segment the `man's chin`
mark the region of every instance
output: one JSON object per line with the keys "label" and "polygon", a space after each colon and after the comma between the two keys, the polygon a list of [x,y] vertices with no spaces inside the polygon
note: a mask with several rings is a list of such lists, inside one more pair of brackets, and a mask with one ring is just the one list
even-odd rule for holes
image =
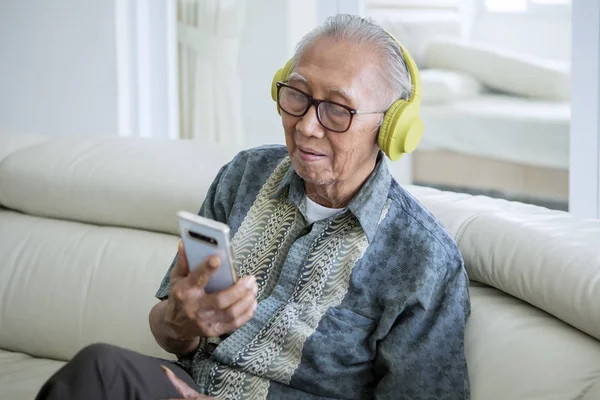
{"label": "man's chin", "polygon": [[307,183],[319,186],[329,185],[329,184],[333,183],[331,179],[327,179],[323,174],[318,171],[312,171],[311,172],[312,168],[308,168],[302,165],[299,165],[293,162],[294,168],[296,173],[303,179],[305,183]]}

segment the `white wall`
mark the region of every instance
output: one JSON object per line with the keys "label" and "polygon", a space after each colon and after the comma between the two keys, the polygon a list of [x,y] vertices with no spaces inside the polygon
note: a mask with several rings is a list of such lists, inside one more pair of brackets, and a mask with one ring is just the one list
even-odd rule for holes
{"label": "white wall", "polygon": [[[110,135],[167,136],[173,128],[173,116],[167,115],[170,80],[167,76],[169,49],[163,33],[168,29],[162,16],[167,14],[162,0],[120,0],[115,11],[115,0],[0,0],[0,91],[0,131],[37,133],[52,136],[106,134]],[[270,87],[273,75],[290,58],[294,43],[315,24],[315,0],[248,0],[239,60],[243,85],[242,96],[244,126],[248,145],[284,142],[280,119],[270,95]]]}
{"label": "white wall", "polygon": [[247,0],[246,13],[242,35],[239,62],[240,73],[242,84],[242,109],[246,142],[250,146],[260,145],[270,143],[283,143],[284,137],[280,118],[270,94],[270,88],[273,77],[277,69],[283,66],[287,60],[288,52],[287,29],[287,2],[280,0]]}
{"label": "white wall", "polygon": [[[168,11],[163,0],[119,0],[115,10],[115,0],[0,0],[0,106],[0,131],[37,133],[50,136],[83,135],[169,136],[177,127],[169,91],[174,84],[168,74],[171,42],[163,34],[170,29],[166,22]],[[244,127],[248,146],[284,142],[281,120],[270,96],[270,87],[274,73],[289,59],[298,40],[316,24],[318,15],[323,16],[329,0],[247,0],[246,11],[239,58],[241,79],[243,84],[242,97]],[[358,4],[356,0],[346,1],[345,6]]]}
{"label": "white wall", "polygon": [[37,0],[0,0],[0,131],[36,133],[53,136],[76,134],[83,135],[117,135],[117,88],[114,7],[114,2],[107,0],[63,0],[59,1]]}
{"label": "white wall", "polygon": [[504,49],[562,61],[569,61],[571,56],[571,26],[570,15],[548,15],[544,18],[529,14],[496,14],[479,12],[476,16],[471,29],[471,36],[473,40],[482,41]]}
{"label": "white wall", "polygon": [[297,42],[316,25],[321,12],[320,8],[330,0],[247,0],[246,17],[242,34],[239,64],[243,88],[242,97],[242,107],[246,144],[251,146],[274,143],[284,144],[284,136],[281,120],[270,92],[273,77],[278,68],[282,68],[292,55]]}

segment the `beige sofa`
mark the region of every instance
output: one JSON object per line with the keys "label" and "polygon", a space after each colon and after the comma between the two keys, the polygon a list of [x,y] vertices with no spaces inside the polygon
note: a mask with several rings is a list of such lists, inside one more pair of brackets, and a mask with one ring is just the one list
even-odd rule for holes
{"label": "beige sofa", "polygon": [[[0,137],[0,339],[0,399],[32,399],[43,382],[81,348],[96,341],[112,343],[155,356],[167,356],[155,343],[148,328],[147,313],[155,302],[154,293],[175,252],[177,241],[176,210],[197,211],[216,170],[233,156],[238,149],[213,147],[191,142],[117,138],[48,140],[21,135]],[[417,187],[408,187],[447,227],[460,245],[471,279],[472,314],[465,337],[473,400],[528,399],[600,399],[600,221],[583,220],[532,206]]]}

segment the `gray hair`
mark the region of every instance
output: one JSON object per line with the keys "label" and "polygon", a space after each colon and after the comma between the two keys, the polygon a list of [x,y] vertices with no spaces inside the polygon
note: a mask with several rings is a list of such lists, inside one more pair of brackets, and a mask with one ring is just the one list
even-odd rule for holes
{"label": "gray hair", "polygon": [[355,45],[362,46],[371,50],[382,57],[383,64],[381,73],[385,86],[392,89],[385,99],[384,110],[390,107],[393,102],[401,98],[408,99],[412,91],[410,77],[401,48],[395,40],[382,28],[370,20],[356,15],[339,14],[328,18],[323,24],[304,36],[297,45],[293,59],[293,65],[295,66],[307,49],[315,40],[326,37],[338,40],[343,40]]}

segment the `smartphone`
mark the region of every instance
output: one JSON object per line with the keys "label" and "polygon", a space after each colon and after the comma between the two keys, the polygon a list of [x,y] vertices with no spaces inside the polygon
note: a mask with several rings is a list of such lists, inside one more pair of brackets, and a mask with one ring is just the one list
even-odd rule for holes
{"label": "smartphone", "polygon": [[237,280],[237,272],[235,266],[229,238],[230,233],[230,229],[226,224],[183,211],[177,213],[179,221],[180,234],[182,239],[188,264],[191,271],[197,268],[209,256],[216,255],[220,257],[221,261],[221,266],[213,273],[204,290],[208,293],[214,293],[225,289],[233,285]]}

